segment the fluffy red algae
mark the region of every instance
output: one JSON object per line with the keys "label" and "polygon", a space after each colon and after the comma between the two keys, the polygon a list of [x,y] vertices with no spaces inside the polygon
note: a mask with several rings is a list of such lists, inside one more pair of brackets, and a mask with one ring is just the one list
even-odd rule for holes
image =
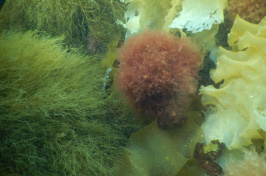
{"label": "fluffy red algae", "polygon": [[145,118],[144,120],[149,122],[158,118],[158,126],[164,129],[168,129],[173,127],[185,118],[192,97],[195,93],[197,89],[197,76],[201,61],[201,54],[198,48],[191,42],[187,39],[180,39],[175,36],[158,31],[146,31],[134,37],[129,38],[125,44],[118,52],[118,58],[120,62],[120,68],[117,76],[118,78],[118,89],[122,91],[128,100],[128,104],[143,115]]}
{"label": "fluffy red algae", "polygon": [[266,12],[266,0],[228,0],[228,5],[226,9],[226,18],[229,19],[230,23],[234,23],[233,22],[237,13],[240,17],[252,23],[259,23],[264,16],[265,18]]}

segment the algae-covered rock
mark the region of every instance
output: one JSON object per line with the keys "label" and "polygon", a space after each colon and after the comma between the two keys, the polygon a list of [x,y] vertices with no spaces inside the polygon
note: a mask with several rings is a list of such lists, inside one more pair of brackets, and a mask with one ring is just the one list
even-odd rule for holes
{"label": "algae-covered rock", "polygon": [[198,123],[197,122],[200,118],[197,113],[190,114],[187,122],[181,126],[173,130],[165,131],[159,128],[155,121],[140,131],[132,135],[130,140],[128,143],[126,148],[127,154],[124,165],[121,168],[120,172],[118,172],[118,175],[139,176],[139,175],[146,176],[176,176],[179,172],[192,157],[193,159],[193,154],[196,143],[200,141],[203,137],[202,132]]}

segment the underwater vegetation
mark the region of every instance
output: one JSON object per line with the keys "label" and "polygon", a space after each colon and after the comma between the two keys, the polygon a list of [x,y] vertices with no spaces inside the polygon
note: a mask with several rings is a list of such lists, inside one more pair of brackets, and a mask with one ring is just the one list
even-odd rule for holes
{"label": "underwater vegetation", "polygon": [[181,4],[181,0],[152,0],[154,1],[146,0],[124,0],[124,3],[128,3],[127,5],[127,9],[124,16],[125,20],[126,21],[119,20],[118,18],[117,23],[120,24],[127,29],[125,38],[136,35],[138,33],[148,29],[158,30],[162,30],[166,32],[170,31],[169,30],[168,25],[170,24],[174,17],[176,12],[179,7],[177,6]]}
{"label": "underwater vegetation", "polygon": [[225,14],[226,19],[230,21],[230,23],[233,23],[235,18],[237,14],[243,19],[249,22],[258,24],[266,15],[266,1],[264,0],[241,0],[243,1],[235,0],[228,0],[228,5],[226,9],[226,16]]}
{"label": "underwater vegetation", "polygon": [[222,82],[218,89],[211,85],[201,88],[202,100],[203,105],[216,105],[208,110],[206,120],[202,127],[205,135],[206,141],[208,143],[212,140],[218,139],[220,142],[224,142],[229,149],[241,148],[252,144],[251,139],[257,139],[259,138],[265,140],[263,134],[266,130],[265,107],[265,74],[264,70],[265,64],[265,56],[266,52],[265,48],[266,38],[265,34],[266,30],[265,22],[266,18],[263,18],[259,24],[253,24],[246,21],[237,16],[228,38],[228,43],[232,48],[232,50],[227,50],[221,47],[218,50],[217,68],[211,71],[211,77],[215,83]]}
{"label": "underwater vegetation", "polygon": [[118,52],[118,59],[120,62],[120,68],[117,76],[118,78],[118,87],[125,95],[128,99],[129,104],[138,111],[145,114],[145,120],[151,121],[158,118],[158,125],[162,128],[171,128],[186,118],[186,114],[190,103],[190,99],[195,93],[197,89],[197,82],[196,78],[201,62],[201,54],[198,48],[187,39],[179,39],[172,35],[155,31],[146,31],[134,37],[130,37],[125,44]]}
{"label": "underwater vegetation", "polygon": [[155,121],[148,125],[138,132],[133,134],[130,139],[126,147],[126,156],[125,160],[121,166],[121,168],[117,174],[118,175],[139,176],[137,175],[146,176],[166,176],[186,175],[190,176],[195,175],[202,175],[205,173],[203,168],[197,160],[193,159],[193,155],[194,149],[197,143],[202,140],[203,135],[200,125],[202,118],[198,113],[194,112],[188,114],[188,122],[176,128],[168,130],[164,130],[158,127],[158,125]]}
{"label": "underwater vegetation", "polygon": [[[202,32],[204,30],[210,30],[213,26],[213,25],[222,23],[224,19],[223,18],[223,12],[226,4],[226,0],[211,0],[213,1],[205,0],[200,0],[196,1],[192,0],[185,0],[187,1],[182,1],[182,10],[179,14],[172,22],[168,27],[173,28],[185,29],[187,31],[194,33]],[[195,9],[199,9],[197,11],[193,10]],[[199,12],[200,10],[200,14],[199,16]]]}
{"label": "underwater vegetation", "polygon": [[[98,107],[104,103],[98,100],[103,99],[103,93],[97,90],[102,86],[100,81],[101,77],[101,72],[98,67],[93,58],[87,58],[81,54],[74,52],[70,53],[65,49],[61,45],[63,38],[51,38],[47,37],[41,38],[37,35],[37,32],[28,32],[24,34],[12,32],[1,33],[1,49],[0,53],[1,57],[1,114],[10,113],[23,116],[34,115],[47,116],[60,114],[62,116],[69,116],[74,115],[80,118],[85,118],[88,111],[92,115],[96,116],[101,113]],[[96,82],[92,86],[90,82]]]}
{"label": "underwater vegetation", "polygon": [[224,166],[224,172],[225,172],[224,176],[264,176],[266,172],[266,157],[265,153],[258,154],[255,150],[254,148],[250,150],[244,149],[242,149],[242,150],[244,154],[243,158],[238,160],[234,160],[231,158],[229,162]]}
{"label": "underwater vegetation", "polygon": [[265,175],[266,118],[265,105],[265,64],[266,7],[265,0],[196,0],[36,0],[7,0],[1,10],[0,17],[0,175],[36,175],[111,176],[115,175],[148,176],[190,176]]}
{"label": "underwater vegetation", "polygon": [[206,120],[201,127],[204,133],[207,145],[214,140],[218,140],[226,145],[228,151],[224,150],[217,161],[222,167],[225,175],[253,175],[264,176],[266,172],[265,168],[266,164],[265,151],[266,138],[265,104],[265,75],[264,71],[265,63],[265,39],[266,35],[265,16],[258,25],[250,23],[242,19],[237,15],[230,33],[228,37],[228,43],[232,50],[227,50],[219,46],[217,68],[211,71],[211,77],[216,83],[220,83],[220,86],[216,88],[210,85],[199,89],[202,94],[202,101],[203,105],[209,105],[206,114]]}
{"label": "underwater vegetation", "polygon": [[[27,31],[28,30],[37,30],[45,32],[52,36],[58,36],[65,35],[64,43],[68,46],[75,47],[80,47],[85,46],[89,43],[95,41],[100,42],[98,50],[102,50],[108,43],[112,41],[114,36],[121,36],[124,30],[121,26],[114,24],[117,19],[122,19],[125,11],[125,5],[116,0],[41,0],[29,0],[25,1],[21,0],[7,0],[4,5],[1,11],[0,20],[1,31],[8,29]],[[88,38],[92,40],[88,42]]]}
{"label": "underwater vegetation", "polygon": [[[202,108],[205,114],[205,121],[201,127],[204,133],[205,140],[197,141],[200,143],[206,143],[206,147],[211,149],[203,152],[207,154],[213,152],[217,152],[216,157],[212,159],[216,164],[219,171],[214,168],[209,168],[213,163],[208,164],[203,162],[201,163],[205,171],[208,175],[219,175],[223,174],[224,167],[220,167],[221,162],[217,162],[219,158],[223,158],[223,151],[227,150],[232,151],[240,151],[243,147],[247,147],[252,144],[264,152],[265,148],[265,117],[263,101],[264,83],[263,71],[265,56],[264,38],[265,32],[265,22],[263,18],[265,15],[265,6],[263,1],[251,1],[255,3],[247,1],[229,1],[229,6],[225,0],[210,1],[201,0],[196,3],[188,0],[180,1],[174,0],[155,2],[131,0],[129,6],[128,10],[125,14],[127,21],[123,25],[127,30],[126,37],[130,43],[130,36],[137,36],[143,31],[150,29],[161,30],[167,32],[178,34],[183,38],[188,35],[201,41],[210,54],[204,58],[208,57],[213,61],[217,68],[210,72],[212,78],[214,82],[213,85],[206,86],[201,88],[202,98],[202,103],[207,109]],[[149,133],[147,131],[141,135],[132,135],[131,140],[127,148],[129,153],[126,157],[126,164],[125,168],[130,168],[124,173],[130,173],[133,175],[139,175],[142,171],[147,175],[153,175],[152,168],[158,168],[164,164],[159,164],[155,166],[151,164],[155,160],[154,154],[147,155],[141,150],[150,144],[143,141],[149,141],[146,137]],[[147,94],[138,94],[138,86],[146,76],[140,76],[145,71],[137,70],[133,73],[138,73],[138,81],[134,82],[134,75],[128,76],[128,82],[126,87],[123,91],[129,96],[129,104],[140,111],[145,112],[154,101],[146,101],[151,103],[143,103],[145,106],[142,111],[137,104],[139,99],[137,95]],[[261,22],[257,25],[246,22],[238,17],[235,18],[236,12],[242,8],[243,14],[250,18]],[[151,3],[155,9],[161,9],[162,13],[161,17],[156,17],[156,15],[150,15],[156,12],[149,8]],[[157,173],[161,172],[162,175],[168,175],[167,166],[163,166]],[[220,140],[222,148],[218,148],[211,142]],[[232,16],[234,23],[233,29],[228,22]],[[124,72],[134,65],[132,60]],[[230,156],[222,163],[230,164]],[[133,58],[138,51],[126,56]],[[155,153],[161,153],[154,149],[147,149],[147,151],[156,151]],[[259,145],[253,141],[258,140],[263,143]],[[171,15],[172,9],[178,16]],[[150,166],[145,165],[143,161],[150,163]],[[124,69],[121,61],[120,70]],[[196,19],[199,19],[192,24],[190,22]],[[148,114],[142,118],[150,118]],[[148,42],[143,48],[147,46],[151,47]],[[222,43],[225,49],[218,45]],[[199,157],[205,157],[200,152]],[[237,158],[232,157],[231,160],[237,160]],[[196,158],[201,162],[203,158]],[[140,157],[141,152],[145,157]],[[228,38],[227,43],[227,35],[230,31]],[[165,147],[166,150],[172,147]],[[199,11],[197,7],[202,7]],[[226,17],[223,13],[225,9]],[[225,17],[227,21],[223,23]],[[138,161],[143,164],[138,165]],[[208,8],[204,7],[209,4]],[[174,23],[168,22],[173,20]],[[133,88],[127,89],[128,86]],[[163,141],[160,145],[164,145]],[[239,5],[232,5],[234,3]],[[135,11],[139,12],[134,14]]]}
{"label": "underwater vegetation", "polygon": [[[102,90],[102,76],[105,71],[100,69],[99,64],[95,58],[79,53],[76,49],[67,50],[62,45],[64,38],[41,37],[37,31],[33,32],[29,31],[25,33],[9,31],[11,32],[1,32],[0,39],[0,123],[1,134],[0,139],[0,175],[16,174],[23,175],[111,175],[116,171],[114,164],[122,158],[124,152],[122,147],[125,145],[128,135],[139,127],[134,122],[122,121],[113,117],[116,115],[125,115],[130,116],[130,113],[123,113],[123,106],[118,102],[111,102],[110,98],[116,100],[113,94],[106,98],[106,94]],[[116,111],[114,107],[120,107],[119,111]],[[115,122],[120,127],[114,127]]]}

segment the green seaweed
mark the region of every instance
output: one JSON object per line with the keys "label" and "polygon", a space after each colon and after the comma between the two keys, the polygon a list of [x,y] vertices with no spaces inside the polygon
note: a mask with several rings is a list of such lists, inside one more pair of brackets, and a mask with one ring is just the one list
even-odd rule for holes
{"label": "green seaweed", "polygon": [[63,49],[62,44],[63,38],[57,38],[39,37],[36,32],[28,32],[24,34],[8,32],[9,33],[2,33],[0,37],[0,60],[1,64],[0,69],[1,86],[0,90],[1,100],[0,104],[1,108],[0,111],[2,115],[5,111],[22,116],[34,115],[41,116],[70,116],[74,115],[80,118],[88,116],[95,116],[103,114],[99,108],[104,103],[103,99],[104,95],[101,91],[102,84],[101,80],[104,74],[104,70],[101,70],[94,58],[83,55],[74,50],[70,53],[68,49]]}
{"label": "green seaweed", "polygon": [[[35,30],[44,31],[53,36],[59,36],[64,34],[65,38],[64,42],[69,46],[77,47],[86,46],[88,42],[87,38],[88,34],[93,41],[88,41],[90,42],[97,42],[106,45],[113,40],[114,34],[119,34],[124,33],[123,27],[116,24],[117,19],[124,20],[125,5],[119,2],[119,0],[42,0],[7,0],[1,10],[0,19],[0,31],[12,29],[27,31],[28,30]],[[104,48],[101,45],[99,49]]]}
{"label": "green seaweed", "polygon": [[74,49],[67,49],[62,46],[64,37],[54,38],[30,31],[25,33],[8,31],[0,34],[0,149],[0,175],[76,175],[80,176],[95,175],[113,175],[117,169],[116,163],[120,163],[124,153],[123,147],[131,133],[139,129],[139,125],[130,118],[126,118],[134,115],[123,104],[119,99],[119,94],[114,92],[107,96],[102,90],[102,79],[105,73],[101,68],[101,63],[97,57],[86,56]]}
{"label": "green seaweed", "polygon": [[0,161],[1,163],[0,168],[6,172],[5,174],[14,172],[23,175],[81,175],[112,175],[116,170],[113,166],[118,159],[124,155],[120,141],[126,140],[108,125],[94,120],[85,119],[81,121],[74,118],[59,117],[53,118],[27,117],[18,117],[16,118],[3,116],[0,118],[1,128],[1,139],[0,150],[1,156]]}

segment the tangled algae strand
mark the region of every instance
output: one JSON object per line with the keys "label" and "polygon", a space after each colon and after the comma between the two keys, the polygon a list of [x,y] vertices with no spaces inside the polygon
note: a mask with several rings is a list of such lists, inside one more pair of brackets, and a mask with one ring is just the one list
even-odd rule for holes
{"label": "tangled algae strand", "polygon": [[26,31],[29,30],[35,30],[44,31],[53,36],[59,36],[63,34],[66,36],[64,41],[68,46],[79,47],[87,45],[87,38],[88,34],[94,38],[94,39],[103,44],[107,44],[112,41],[114,36],[119,35],[124,32],[123,27],[118,25],[115,23],[117,19],[124,20],[125,5],[117,0],[109,1],[111,0],[40,0],[7,0],[0,13],[0,31],[8,29],[13,29]]}
{"label": "tangled algae strand", "polygon": [[37,32],[15,33],[9,32],[7,33],[2,33],[0,38],[1,42],[0,46],[1,48],[0,54],[1,58],[0,74],[1,80],[1,107],[7,107],[9,113],[18,114],[25,116],[34,114],[44,116],[55,115],[59,114],[62,116],[70,116],[74,114],[79,117],[85,117],[89,112],[94,114],[101,113],[97,108],[104,102],[99,102],[103,97],[102,92],[97,89],[101,88],[101,81],[102,73],[93,58],[86,57],[76,52],[68,53],[68,50],[63,48],[60,44],[64,38],[56,38],[38,37]]}
{"label": "tangled algae strand", "polygon": [[102,89],[102,77],[104,73],[98,65],[98,60],[82,54],[74,50],[66,50],[62,45],[63,38],[40,37],[37,32],[23,32],[1,32],[0,37],[0,138],[0,175],[68,175],[89,176],[113,175],[116,169],[113,165],[120,160],[124,154],[123,147],[127,140],[123,132],[113,126],[105,117],[110,115],[105,109],[106,99]]}

